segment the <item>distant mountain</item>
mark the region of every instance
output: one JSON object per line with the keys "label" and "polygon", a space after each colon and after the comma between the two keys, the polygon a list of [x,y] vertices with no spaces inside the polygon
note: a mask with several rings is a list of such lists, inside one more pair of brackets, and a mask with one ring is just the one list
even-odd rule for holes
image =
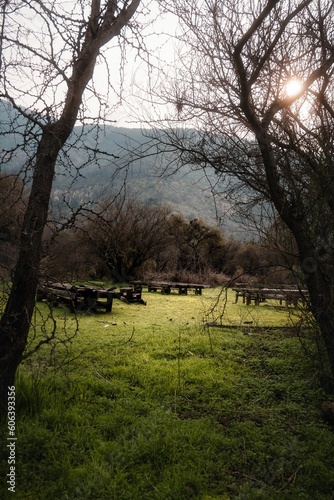
{"label": "distant mountain", "polygon": [[[52,195],[52,203],[53,209],[68,206],[75,208],[84,203],[95,202],[113,196],[120,191],[125,191],[140,201],[153,204],[168,204],[176,212],[189,219],[200,218],[213,225],[219,224],[226,233],[234,233],[238,228],[228,217],[230,208],[227,202],[221,199],[214,199],[211,185],[216,182],[214,171],[204,173],[200,170],[195,171],[187,167],[183,167],[174,173],[170,173],[171,169],[161,158],[157,158],[146,134],[139,129],[121,128],[105,125],[99,132],[96,126],[87,125],[83,128],[76,127],[70,139],[69,145],[61,156],[57,169]],[[9,151],[13,146],[21,144],[20,134],[24,126],[24,118],[18,116],[8,103],[0,101],[0,152]],[[2,165],[2,170],[17,172],[24,162],[29,153],[23,148],[19,148],[15,155]],[[13,130],[9,134],[11,123],[15,123]],[[33,134],[39,133],[36,127]]]}

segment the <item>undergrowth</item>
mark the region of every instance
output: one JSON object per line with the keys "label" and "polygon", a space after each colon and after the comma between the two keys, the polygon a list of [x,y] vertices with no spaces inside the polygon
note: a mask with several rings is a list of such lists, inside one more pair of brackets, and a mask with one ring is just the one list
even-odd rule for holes
{"label": "undergrowth", "polygon": [[[46,345],[22,366],[17,379],[17,485],[15,497],[19,499],[112,499],[119,500],[154,499],[158,500],[211,499],[332,499],[334,492],[333,431],[322,421],[319,408],[328,397],[318,383],[315,367],[305,355],[299,340],[291,327],[291,317],[285,309],[274,306],[254,307],[233,303],[233,297],[228,294],[223,322],[236,328],[211,328],[206,326],[220,311],[209,310],[217,291],[207,290],[203,296],[146,294],[147,306],[115,301],[112,314],[84,315],[79,319],[79,332],[65,348],[61,345],[51,354]],[[6,478],[8,449],[2,446],[1,478]],[[71,315],[60,309],[55,313],[61,320],[67,314],[67,326],[70,331]],[[0,498],[11,498],[4,479]],[[311,346],[311,333],[304,332],[305,339]],[[223,308],[219,300],[215,307]]]}

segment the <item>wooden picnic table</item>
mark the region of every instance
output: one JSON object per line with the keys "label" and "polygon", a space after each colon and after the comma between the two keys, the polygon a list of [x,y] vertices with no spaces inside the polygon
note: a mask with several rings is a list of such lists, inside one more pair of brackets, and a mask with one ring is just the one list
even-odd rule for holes
{"label": "wooden picnic table", "polygon": [[210,285],[191,283],[170,282],[164,281],[132,281],[131,284],[133,284],[135,288],[138,287],[147,287],[149,292],[154,292],[159,290],[164,294],[171,294],[172,289],[176,289],[180,295],[187,295],[188,290],[194,290],[195,295],[202,295],[202,289],[211,287]]}
{"label": "wooden picnic table", "polygon": [[61,283],[54,282],[50,283],[41,283],[37,290],[37,300],[40,301],[46,300],[54,305],[58,305],[59,303],[67,305],[71,312],[85,311],[96,312],[103,310],[106,312],[111,312],[114,295],[113,291],[100,288],[96,288],[85,285],[73,285],[69,283]]}
{"label": "wooden picnic table", "polygon": [[308,291],[297,286],[282,286],[274,288],[270,288],[263,285],[250,286],[244,285],[238,285],[233,288],[236,294],[235,304],[238,302],[239,297],[242,297],[243,303],[250,305],[253,300],[256,306],[269,299],[278,300],[281,305],[284,301],[287,308],[292,303],[296,308],[299,301],[306,303],[308,298]]}

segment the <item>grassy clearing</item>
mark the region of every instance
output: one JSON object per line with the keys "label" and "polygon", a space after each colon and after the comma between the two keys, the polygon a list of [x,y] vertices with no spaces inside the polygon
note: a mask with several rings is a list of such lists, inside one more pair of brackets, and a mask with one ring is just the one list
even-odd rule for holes
{"label": "grassy clearing", "polygon": [[[51,356],[47,347],[21,368],[17,383],[18,396],[17,451],[17,498],[22,499],[124,499],[249,499],[332,499],[334,491],[333,431],[320,419],[319,407],[327,397],[317,383],[312,365],[304,356],[299,340],[287,330],[265,330],[266,326],[286,326],[297,319],[282,308],[264,305],[258,307],[233,304],[233,295],[228,295],[223,323],[238,326],[242,329],[204,328],[204,324],[218,316],[210,310],[218,291],[208,289],[202,297],[153,294],[145,294],[146,306],[115,301],[112,314],[87,315],[80,318],[80,331],[69,347],[59,344]],[[76,326],[76,320],[59,308],[55,317],[60,327],[65,324],[69,335]],[[7,474],[6,449],[2,449],[1,478]],[[253,325],[264,326],[262,333],[249,331]],[[218,304],[219,311],[225,304],[223,296]],[[11,498],[4,490],[0,498]]]}

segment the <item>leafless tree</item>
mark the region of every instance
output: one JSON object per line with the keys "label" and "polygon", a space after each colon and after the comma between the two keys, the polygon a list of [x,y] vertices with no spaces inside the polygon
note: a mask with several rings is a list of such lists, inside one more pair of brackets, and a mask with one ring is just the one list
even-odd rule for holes
{"label": "leafless tree", "polygon": [[[105,1],[97,0],[81,0],[77,2],[60,2],[36,0],[2,1],[1,12],[1,69],[0,94],[1,102],[7,111],[7,129],[3,120],[1,124],[1,131],[14,137],[14,144],[6,151],[2,151],[2,165],[15,164],[30,184],[30,191],[19,243],[19,252],[13,277],[11,289],[0,323],[0,403],[5,404],[8,385],[12,386],[26,345],[35,303],[35,295],[39,274],[42,235],[47,219],[50,196],[57,161],[62,155],[66,159],[68,145],[74,147],[74,138],[70,137],[77,120],[88,118],[94,122],[94,117],[87,112],[87,106],[94,98],[100,116],[102,108],[106,105],[119,69],[113,57],[108,62],[108,55],[105,51],[106,46],[118,48],[121,54],[128,43],[140,46],[141,27],[136,20],[136,14],[142,4],[140,0]],[[109,69],[105,72],[105,95],[98,89],[94,74],[96,65],[106,64]],[[120,74],[124,65],[121,61]]]}
{"label": "leafless tree", "polygon": [[187,272],[197,276],[197,280],[202,279],[207,276],[212,272],[218,272],[223,270],[223,260],[225,252],[225,238],[221,230],[215,227],[209,225],[203,221],[198,219],[188,220],[177,214],[173,214],[168,221],[169,231],[172,237],[174,260],[173,264],[175,273],[182,273]]}
{"label": "leafless tree", "polygon": [[133,279],[144,264],[154,260],[159,254],[170,246],[171,242],[167,226],[167,218],[172,210],[166,205],[149,205],[129,198],[125,200],[119,198],[111,204],[107,201],[100,202],[100,213],[93,217],[81,226],[84,241],[90,241],[91,252],[96,253],[109,269],[112,278],[118,282],[125,282]]}
{"label": "leafless tree", "polygon": [[179,16],[182,42],[176,78],[164,74],[164,83],[160,89],[161,100],[170,105],[173,128],[167,129],[160,143],[161,150],[176,153],[179,163],[213,167],[240,204],[248,203],[249,211],[261,203],[278,215],[291,232],[297,245],[300,268],[309,292],[311,307],[326,347],[332,371],[334,375],[334,168],[333,160],[334,136],[334,6],[331,0],[262,0],[216,1],[178,0],[164,3],[164,7]]}

